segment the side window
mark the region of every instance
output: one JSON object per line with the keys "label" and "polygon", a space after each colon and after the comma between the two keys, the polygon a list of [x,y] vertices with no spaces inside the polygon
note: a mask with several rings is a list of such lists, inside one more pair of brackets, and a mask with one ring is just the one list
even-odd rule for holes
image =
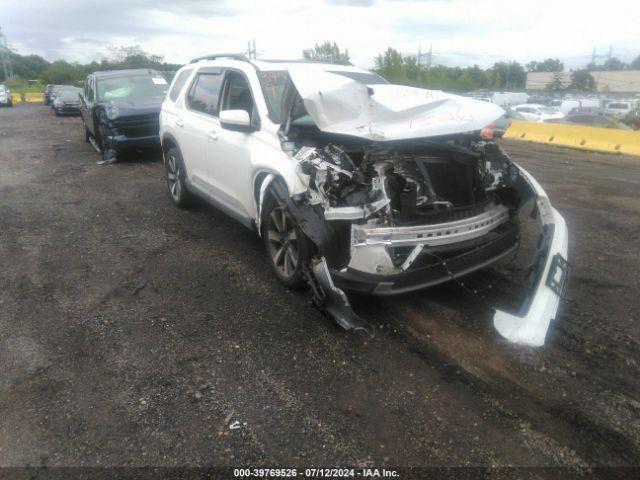
{"label": "side window", "polygon": [[220,73],[199,73],[196,77],[190,89],[187,99],[187,104],[189,108],[209,115],[218,116],[218,101],[221,87],[224,76]]}
{"label": "side window", "polygon": [[246,110],[252,119],[257,115],[254,112],[254,101],[250,86],[244,75],[228,70],[225,85],[224,95],[221,104],[221,110]]}
{"label": "side window", "polygon": [[87,97],[88,101],[94,101],[94,92],[95,78],[91,77],[88,82],[87,88],[88,92],[87,93]]}
{"label": "side window", "polygon": [[183,71],[178,75],[173,84],[169,93],[169,97],[172,102],[176,101],[181,91],[192,72],[192,69],[188,69]]}

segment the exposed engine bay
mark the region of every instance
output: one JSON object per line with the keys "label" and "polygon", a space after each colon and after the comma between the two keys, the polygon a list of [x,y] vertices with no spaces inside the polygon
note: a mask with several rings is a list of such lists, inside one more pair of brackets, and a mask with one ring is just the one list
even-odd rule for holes
{"label": "exposed engine bay", "polygon": [[392,295],[422,289],[456,279],[516,255],[521,240],[517,212],[527,201],[534,201],[542,229],[531,270],[527,297],[518,313],[495,310],[494,327],[510,341],[542,346],[550,321],[555,317],[567,276],[567,236],[564,218],[552,207],[543,189],[529,173],[511,161],[499,145],[477,133],[497,107],[442,93],[389,85],[372,87],[327,76],[320,81],[311,75],[291,73],[293,83],[284,95],[284,108],[289,117],[280,128],[281,148],[296,161],[296,172],[306,191],[289,196],[285,187],[275,182],[273,188],[315,250],[308,262],[306,277],[318,304],[346,329],[369,329],[351,308],[346,292],[354,291],[377,295]]}
{"label": "exposed engine bay", "polygon": [[[496,143],[466,139],[466,146],[459,143],[413,142],[392,146],[347,146],[328,143],[321,146],[304,145],[296,151],[299,175],[309,188],[307,198],[298,200],[322,211],[323,220],[334,223],[333,230],[337,242],[342,241],[343,249],[350,249],[349,255],[328,255],[329,266],[336,269],[348,268],[379,275],[390,275],[407,271],[425,247],[437,247],[440,251],[445,246],[472,240],[509,221],[517,207],[518,195],[513,192],[519,172]],[[372,263],[371,251],[378,250]]]}

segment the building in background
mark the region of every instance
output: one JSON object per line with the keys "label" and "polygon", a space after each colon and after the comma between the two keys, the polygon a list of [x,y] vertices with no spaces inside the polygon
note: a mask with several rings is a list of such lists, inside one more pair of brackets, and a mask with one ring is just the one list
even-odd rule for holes
{"label": "building in background", "polygon": [[[615,94],[616,96],[633,95],[640,94],[640,70],[621,70],[617,71],[589,71],[596,83],[598,93]],[[527,72],[526,91],[547,90],[547,87],[555,81],[559,81],[564,89],[571,84],[571,72]]]}

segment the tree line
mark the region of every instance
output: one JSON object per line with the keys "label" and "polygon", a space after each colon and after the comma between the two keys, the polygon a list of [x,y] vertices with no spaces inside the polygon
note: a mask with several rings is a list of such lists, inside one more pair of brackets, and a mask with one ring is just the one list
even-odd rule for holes
{"label": "tree line", "polygon": [[[533,61],[523,65],[517,62],[495,62],[491,67],[484,69],[477,65],[465,67],[452,67],[440,65],[426,66],[417,55],[406,55],[390,47],[375,58],[374,71],[393,83],[459,92],[484,89],[491,90],[524,90],[527,72],[555,72],[546,90],[557,91],[565,89],[584,91],[595,91],[595,81],[587,70],[640,69],[640,55],[628,65],[614,57],[608,59],[601,65],[590,64],[584,69],[573,71],[571,75],[571,84],[567,88],[561,81],[560,74],[565,68],[559,59],[550,58],[540,61]],[[50,62],[37,55],[20,55],[15,52],[9,52],[15,76],[11,79],[4,79],[0,70],[0,80],[16,90],[41,89],[44,84],[68,84],[81,85],[87,74],[93,71],[132,68],[151,68],[165,72],[175,72],[182,65],[164,62],[163,57],[145,52],[138,46],[112,48],[108,58],[86,64],[72,63],[62,60]],[[349,50],[341,50],[335,42],[327,41],[302,51],[304,59],[343,64],[350,64]]]}
{"label": "tree line", "polygon": [[95,71],[136,68],[150,68],[165,72],[174,72],[183,65],[164,62],[162,56],[153,55],[144,51],[138,46],[127,47],[111,48],[109,56],[99,62],[95,61],[86,64],[72,63],[62,60],[50,62],[37,55],[20,55],[15,52],[9,52],[14,75],[11,79],[4,79],[3,71],[0,71],[0,81],[17,91],[41,91],[45,84],[65,84],[81,86],[88,74]]}

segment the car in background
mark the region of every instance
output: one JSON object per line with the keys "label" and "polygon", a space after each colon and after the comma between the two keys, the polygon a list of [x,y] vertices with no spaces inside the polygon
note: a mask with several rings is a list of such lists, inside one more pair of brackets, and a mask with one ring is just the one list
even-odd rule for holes
{"label": "car in background", "polygon": [[86,79],[84,91],[80,95],[80,102],[79,106],[86,140],[92,143],[102,154],[102,159],[98,163],[112,163],[124,152],[138,149],[159,147],[159,117],[162,104],[168,88],[168,83],[159,71],[148,69],[130,69],[126,70],[100,71],[89,74]]}
{"label": "car in background", "polygon": [[9,89],[4,85],[0,85],[0,106],[4,106],[11,107],[13,106],[13,101],[12,96]]}
{"label": "car in background", "polygon": [[564,114],[560,112],[557,108],[551,106],[547,106],[539,104],[521,104],[513,107],[513,110],[524,117],[524,119],[528,121],[541,122],[551,119],[556,119],[563,118]]}
{"label": "car in background", "polygon": [[49,95],[49,104],[53,110],[54,106],[54,102],[56,98],[59,91],[64,88],[69,88],[74,86],[71,85],[54,85]]}
{"label": "car in background", "polygon": [[59,87],[56,93],[56,97],[53,101],[53,109],[56,116],[65,115],[80,115],[79,104],[79,96],[82,91],[81,88],[70,86]]}
{"label": "car in background", "polygon": [[571,113],[563,118],[546,120],[545,123],[554,123],[591,126],[602,128],[608,128],[624,130],[631,130],[631,128],[616,117],[602,113],[585,111],[587,112],[581,112]]}
{"label": "car in background", "polygon": [[624,123],[630,126],[634,130],[640,130],[640,109],[635,109],[627,114],[623,119]]}
{"label": "car in background", "polygon": [[629,101],[612,101],[607,104],[605,110],[611,115],[620,118],[624,117],[628,114],[634,110],[634,106],[633,102]]}
{"label": "car in background", "polygon": [[45,88],[44,93],[43,91],[44,97],[44,104],[49,106],[52,102],[51,98],[51,94],[56,85],[48,84]]}

